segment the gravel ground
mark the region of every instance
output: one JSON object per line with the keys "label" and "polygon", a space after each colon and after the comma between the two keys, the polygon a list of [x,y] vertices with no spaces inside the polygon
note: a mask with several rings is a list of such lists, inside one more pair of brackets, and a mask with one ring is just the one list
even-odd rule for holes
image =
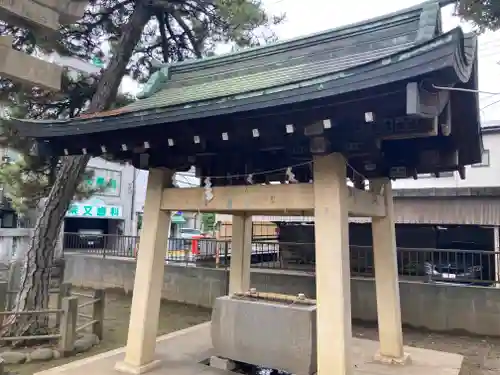
{"label": "gravel ground", "polygon": [[[405,345],[422,348],[455,353],[463,355],[464,359],[460,375],[500,375],[500,338],[473,337],[424,332],[419,330],[409,329],[405,329],[404,334],[404,339]],[[357,325],[353,327],[353,335],[360,338],[378,340],[378,335],[377,328]]]}

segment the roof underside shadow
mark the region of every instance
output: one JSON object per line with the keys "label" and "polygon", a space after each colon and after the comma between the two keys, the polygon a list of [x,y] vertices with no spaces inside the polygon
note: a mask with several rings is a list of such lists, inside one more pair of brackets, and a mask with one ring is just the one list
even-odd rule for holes
{"label": "roof underside shadow", "polygon": [[[439,1],[429,2],[379,18],[298,39],[223,56],[176,64],[160,69],[145,90],[145,98],[117,110],[83,116],[73,120],[41,121],[16,120],[15,127],[20,135],[37,139],[40,151],[63,156],[87,152],[97,156],[107,152],[120,159],[130,159],[138,166],[145,168],[160,166],[185,169],[192,165],[199,167],[204,175],[278,168],[275,159],[286,165],[310,160],[313,153],[343,152],[351,163],[369,176],[409,177],[416,174],[461,169],[464,165],[478,162],[482,148],[477,94],[473,92],[457,92],[442,89],[453,87],[477,90],[477,64],[476,37],[465,35],[458,28],[443,34],[441,29]],[[140,154],[147,154],[147,166],[140,162]]]}

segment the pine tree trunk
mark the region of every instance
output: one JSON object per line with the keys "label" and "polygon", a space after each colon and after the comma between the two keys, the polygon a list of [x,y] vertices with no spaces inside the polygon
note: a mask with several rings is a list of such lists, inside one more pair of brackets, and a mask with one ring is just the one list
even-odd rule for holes
{"label": "pine tree trunk", "polygon": [[[43,210],[36,223],[33,237],[30,242],[25,258],[20,288],[15,305],[15,311],[41,310],[48,308],[49,298],[50,276],[54,258],[54,251],[64,217],[73,198],[78,184],[87,166],[90,155],[64,157],[61,161],[61,166],[51,190],[44,204]],[[135,47],[139,41],[144,27],[151,17],[150,11],[147,6],[142,2],[137,5],[128,23],[124,26],[122,35],[108,68],[104,71],[87,113],[97,112],[107,109],[115,100],[119,86]],[[2,331],[2,335],[18,336],[42,334],[48,330],[48,317],[43,315],[32,316],[28,315],[11,315],[4,324]]]}

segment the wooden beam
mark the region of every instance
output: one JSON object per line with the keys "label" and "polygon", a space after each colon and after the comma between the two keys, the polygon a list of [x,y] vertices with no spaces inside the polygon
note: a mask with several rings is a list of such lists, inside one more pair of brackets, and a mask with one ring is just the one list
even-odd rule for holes
{"label": "wooden beam", "polygon": [[[313,184],[307,183],[293,184],[260,185],[216,187],[212,188],[214,198],[210,202],[206,202],[204,188],[168,188],[163,191],[161,209],[172,211],[180,210],[184,211],[222,213],[229,213],[246,212],[253,215],[265,215],[280,214],[306,216],[314,214],[314,197]],[[349,187],[348,208],[350,216],[365,217],[385,217],[385,209],[383,197],[374,193]]]}
{"label": "wooden beam", "polygon": [[348,197],[348,210],[349,216],[360,217],[386,217],[386,212],[384,200],[384,197],[378,194],[369,191],[361,190],[352,187],[348,187],[349,196]]}

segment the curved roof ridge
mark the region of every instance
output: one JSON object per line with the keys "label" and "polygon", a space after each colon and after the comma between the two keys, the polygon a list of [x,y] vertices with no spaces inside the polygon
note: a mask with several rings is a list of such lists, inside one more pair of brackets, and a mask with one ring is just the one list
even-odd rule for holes
{"label": "curved roof ridge", "polygon": [[287,40],[278,41],[267,45],[249,48],[241,51],[227,53],[216,56],[206,57],[202,59],[192,59],[174,63],[170,65],[174,72],[180,70],[198,68],[203,65],[221,64],[251,58],[255,55],[268,54],[276,54],[288,50],[302,47],[306,45],[320,43],[329,39],[348,35],[358,31],[362,31],[363,26],[371,29],[365,31],[368,32],[379,23],[386,23],[392,19],[399,17],[408,16],[412,13],[419,17],[425,6],[432,4],[439,4],[439,0],[428,0],[417,5],[380,16],[365,20],[299,37]]}
{"label": "curved roof ridge", "polygon": [[[324,72],[314,77],[303,78],[312,84],[317,81],[334,82],[341,78],[342,75],[348,78],[353,76],[350,72],[350,68],[362,69],[367,66],[378,64],[378,66],[384,66],[393,62],[402,61],[410,59],[422,52],[426,52],[430,49],[438,48],[455,40],[455,43],[459,43],[464,36],[463,31],[458,27],[438,36],[434,40],[422,42],[407,47],[387,56],[381,56],[377,59],[336,71]],[[168,108],[174,106],[179,106],[185,109],[192,108],[195,101],[190,101],[171,103],[163,103],[154,96],[147,99],[140,100],[127,106],[103,112],[85,115],[72,119],[42,120],[14,119],[23,124],[43,124],[54,131],[62,124],[71,122],[77,124],[88,121],[93,122],[99,122],[105,118],[118,117],[135,113],[141,116],[147,112],[153,112],[158,115],[163,112]],[[462,70],[460,75],[462,79],[471,72],[470,67],[467,66],[470,62],[466,60],[464,54],[454,52],[454,63],[450,63],[457,66],[458,70]],[[252,93],[258,92],[262,94],[256,95],[261,98],[263,94],[271,94],[271,92],[277,92],[276,87],[283,87],[273,85],[273,87],[261,88],[238,92],[237,94],[231,93],[228,97],[253,97]],[[283,88],[289,86],[306,88],[311,85],[302,84],[300,79],[299,82],[284,84]],[[222,97],[218,96],[204,99],[196,98],[196,102],[213,101],[218,101]],[[457,44],[457,49],[460,49]]]}

